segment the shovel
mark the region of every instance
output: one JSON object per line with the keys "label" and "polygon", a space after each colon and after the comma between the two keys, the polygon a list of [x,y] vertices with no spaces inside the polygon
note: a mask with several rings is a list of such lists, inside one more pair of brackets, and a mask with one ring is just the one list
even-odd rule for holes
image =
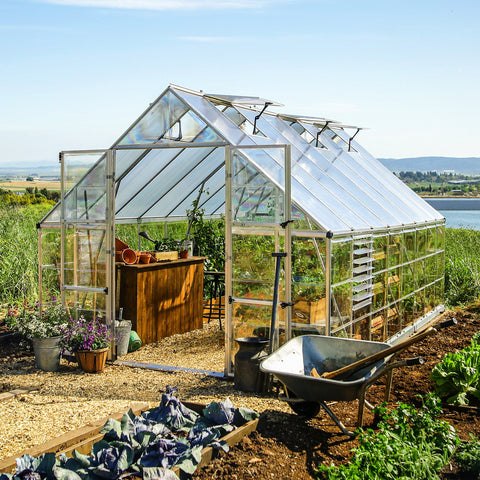
{"label": "shovel", "polygon": [[451,318],[416,334],[413,336],[393,346],[357,361],[339,369],[329,372],[325,372],[321,375],[312,371],[311,375],[317,377],[331,379],[347,372],[352,372],[358,370],[366,365],[376,362],[384,358],[410,346],[411,345],[433,334],[438,332],[438,330],[458,323],[455,318]]}

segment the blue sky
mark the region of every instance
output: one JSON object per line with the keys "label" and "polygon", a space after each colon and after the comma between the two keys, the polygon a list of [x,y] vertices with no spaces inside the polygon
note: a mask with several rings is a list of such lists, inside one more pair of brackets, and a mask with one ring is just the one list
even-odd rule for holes
{"label": "blue sky", "polygon": [[2,47],[0,85],[0,138],[3,152],[0,163],[43,162],[56,161],[60,150],[109,147],[154,99],[171,83],[206,92],[260,96],[285,104],[282,112],[326,117],[369,128],[358,135],[357,140],[375,156],[397,158],[411,156],[479,156],[480,68],[480,2],[476,0],[402,0],[53,0],[0,0],[0,41]]}

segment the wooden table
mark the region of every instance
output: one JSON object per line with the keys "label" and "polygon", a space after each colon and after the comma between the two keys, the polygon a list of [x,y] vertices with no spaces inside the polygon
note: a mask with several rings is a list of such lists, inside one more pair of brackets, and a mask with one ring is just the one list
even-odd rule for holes
{"label": "wooden table", "polygon": [[122,263],[116,263],[116,275],[117,293],[116,298],[117,308],[123,308],[123,318],[132,321],[132,329],[136,331],[144,344],[152,343],[176,333],[182,333],[203,327],[203,269],[204,257],[189,257],[191,258],[147,264],[126,265]]}

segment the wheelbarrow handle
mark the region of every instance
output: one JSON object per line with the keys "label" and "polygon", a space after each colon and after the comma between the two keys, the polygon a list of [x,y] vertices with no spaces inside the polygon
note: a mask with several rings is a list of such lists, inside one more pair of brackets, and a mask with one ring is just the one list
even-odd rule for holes
{"label": "wheelbarrow handle", "polygon": [[405,359],[406,366],[424,365],[425,361],[423,358],[424,357],[419,356],[419,357],[410,358],[406,360]]}
{"label": "wheelbarrow handle", "polygon": [[405,349],[432,334],[437,333],[438,329],[446,327],[457,323],[456,319],[453,318],[435,326],[431,326],[407,339],[400,342],[399,343],[374,354],[366,357],[346,366],[334,371],[329,372],[325,372],[319,377],[329,379],[348,372],[352,372],[358,370],[366,365],[369,365],[395,353]]}

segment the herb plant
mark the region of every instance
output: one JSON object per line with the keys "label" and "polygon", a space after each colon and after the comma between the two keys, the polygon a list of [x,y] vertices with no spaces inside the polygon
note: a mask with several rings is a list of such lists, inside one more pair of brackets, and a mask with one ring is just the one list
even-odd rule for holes
{"label": "herb plant", "polygon": [[472,442],[462,442],[457,453],[455,458],[455,462],[459,467],[461,471],[467,474],[474,475],[470,478],[475,479],[480,478],[480,440],[472,435]]}
{"label": "herb plant", "polygon": [[438,419],[441,411],[438,398],[431,395],[426,397],[422,406],[418,411],[412,406],[400,403],[398,408],[389,413],[385,406],[376,408],[376,413],[381,416],[377,431],[360,429],[359,445],[354,451],[354,457],[348,465],[338,467],[332,466],[320,466],[319,470],[320,478],[332,480],[430,480],[439,479],[438,474],[453,454],[459,441],[455,431],[449,424]]}

